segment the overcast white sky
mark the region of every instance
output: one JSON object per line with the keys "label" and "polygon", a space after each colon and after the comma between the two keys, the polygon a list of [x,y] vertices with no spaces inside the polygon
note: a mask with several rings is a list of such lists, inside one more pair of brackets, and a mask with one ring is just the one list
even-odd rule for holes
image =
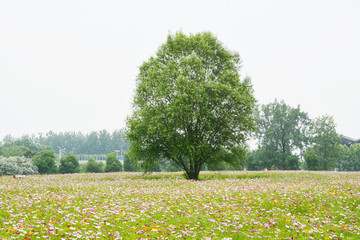
{"label": "overcast white sky", "polygon": [[167,34],[181,30],[185,33],[211,31],[231,50],[239,52],[243,62],[242,76],[251,76],[258,102],[264,104],[279,99],[294,107],[300,104],[301,109],[314,117],[326,114],[333,115],[338,127],[338,133],[360,139],[360,0],[217,0],[184,0],[180,1],[162,0],[151,1],[145,0],[126,1],[106,0],[63,0],[59,1],[39,0],[2,0],[0,4],[0,140],[7,134],[18,136],[46,131],[80,131],[85,132],[104,129],[111,131],[124,127],[126,117],[131,113],[130,107],[139,66],[151,56],[166,39]]}

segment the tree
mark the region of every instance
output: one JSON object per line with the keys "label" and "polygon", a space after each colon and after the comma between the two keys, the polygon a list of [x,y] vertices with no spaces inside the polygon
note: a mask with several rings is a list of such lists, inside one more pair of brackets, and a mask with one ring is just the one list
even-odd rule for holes
{"label": "tree", "polygon": [[134,172],[138,171],[137,163],[132,159],[130,159],[129,155],[126,153],[124,153],[124,162],[123,167],[125,172]]}
{"label": "tree", "polygon": [[34,163],[37,167],[40,174],[53,174],[57,173],[57,168],[55,160],[55,154],[53,151],[49,150],[44,150],[40,152],[40,155],[35,156],[34,161]]}
{"label": "tree", "polygon": [[337,164],[337,168],[342,171],[360,171],[360,144],[356,144],[349,147],[345,146],[347,145],[342,145],[341,147],[341,151],[342,159],[341,157]]}
{"label": "tree", "polygon": [[340,135],[336,133],[336,126],[334,122],[333,117],[326,115],[315,119],[312,123],[312,128],[311,126],[312,133],[312,137],[313,149],[316,154],[319,158],[319,170],[333,170],[336,166],[337,160],[341,158],[341,149],[340,147],[341,139]]}
{"label": "tree", "polygon": [[24,146],[11,145],[9,146],[3,147],[2,151],[2,155],[6,157],[17,156],[23,156],[24,152],[28,151],[28,150],[32,151],[30,149]]}
{"label": "tree", "polygon": [[30,159],[34,157],[36,154],[35,152],[30,150],[29,148],[28,150],[27,150],[23,152],[23,156],[26,158],[30,158]]}
{"label": "tree", "polygon": [[80,172],[80,168],[79,161],[76,156],[72,154],[65,155],[67,156],[61,158],[60,163],[59,169],[59,173],[76,173]]}
{"label": "tree", "polygon": [[226,161],[231,162],[236,159],[243,159],[245,142],[250,134],[255,128],[252,114],[255,108],[255,100],[250,78],[240,79],[239,71],[241,63],[239,55],[226,49],[218,39],[209,32],[186,36],[183,32],[168,36],[166,43],[159,48],[155,56],[151,58],[141,66],[136,83],[136,91],[133,104],[133,113],[127,122],[130,145],[129,155],[141,163],[145,171],[151,171],[152,167],[161,159],[168,159],[173,161],[183,169],[189,179],[198,180],[201,167],[205,164]]}
{"label": "tree", "polygon": [[116,157],[116,153],[114,152],[106,155],[106,161],[105,172],[121,172],[122,170],[122,165],[118,158]]}
{"label": "tree", "polygon": [[103,167],[103,163],[101,162],[96,162],[93,158],[89,158],[87,163],[85,167],[85,172],[92,173],[100,173],[104,171]]}
{"label": "tree", "polygon": [[19,157],[20,156],[11,157],[5,158],[7,157],[0,156],[0,176],[5,175],[21,175],[38,174],[38,170],[31,159]]}
{"label": "tree", "polygon": [[262,148],[261,154],[267,154],[261,158],[265,161],[263,165],[267,167],[274,165],[276,168],[283,169],[298,169],[298,157],[295,156],[296,153],[302,153],[307,145],[309,144],[309,130],[311,121],[306,113],[301,111],[300,106],[294,108],[286,104],[282,101],[278,102],[276,99],[274,102],[262,106],[256,117],[257,135],[259,142],[259,148]]}
{"label": "tree", "polygon": [[319,170],[320,166],[319,165],[319,157],[316,153],[313,148],[308,148],[305,153],[304,157],[306,164],[307,169],[310,170]]}

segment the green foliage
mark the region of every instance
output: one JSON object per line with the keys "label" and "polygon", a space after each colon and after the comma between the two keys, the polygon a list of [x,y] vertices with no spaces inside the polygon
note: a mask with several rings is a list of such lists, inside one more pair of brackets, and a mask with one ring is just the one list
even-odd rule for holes
{"label": "green foliage", "polygon": [[118,158],[116,157],[116,153],[114,152],[107,155],[106,160],[105,172],[121,172],[122,170],[122,165]]}
{"label": "green foliage", "polygon": [[311,121],[306,113],[301,111],[299,106],[294,108],[286,104],[282,101],[278,102],[276,99],[274,102],[262,106],[256,117],[257,131],[257,136],[259,140],[259,150],[251,159],[256,156],[260,157],[259,164],[264,167],[274,166],[279,169],[298,169],[299,165],[298,159],[295,155],[296,152],[302,152],[309,143],[310,136],[309,131]]}
{"label": "green foliage", "polygon": [[167,160],[167,165],[165,171],[168,172],[175,172],[182,171],[182,168],[177,164],[173,161],[169,160],[168,162]]}
{"label": "green foliage", "polygon": [[139,171],[139,169],[135,160],[131,159],[127,153],[124,153],[124,163],[123,167],[125,172],[135,172]]}
{"label": "green foliage", "polygon": [[311,127],[313,137],[312,138],[313,145],[313,149],[316,154],[319,158],[319,170],[334,170],[337,164],[337,160],[341,158],[341,149],[340,145],[341,141],[341,137],[337,134],[336,130],[336,126],[334,122],[333,117],[326,115],[315,119],[312,123],[312,129]]}
{"label": "green foliage", "polygon": [[50,131],[45,134],[40,134],[29,136],[25,135],[18,139],[9,135],[5,136],[3,139],[4,144],[0,145],[0,151],[1,153],[2,146],[7,147],[11,145],[24,146],[35,152],[39,152],[43,150],[58,150],[58,146],[65,148],[67,152],[70,152],[74,154],[106,154],[115,150],[120,150],[127,151],[129,144],[124,138],[125,134],[124,129],[112,131],[111,133],[105,130],[97,131],[93,131],[87,135],[80,132],[61,132],[57,133]]}
{"label": "green foliage", "polygon": [[37,174],[38,170],[36,166],[34,165],[32,160],[27,158],[17,157],[19,156],[11,157],[6,157],[0,156],[0,176],[7,175],[22,175]]}
{"label": "green foliage", "polygon": [[89,158],[87,163],[85,167],[85,172],[92,173],[100,173],[104,171],[104,165],[103,163],[99,161],[100,162],[96,162],[93,158]]}
{"label": "green foliage", "polygon": [[30,150],[29,148],[28,150],[27,150],[23,152],[23,156],[26,158],[33,158],[34,157],[36,153],[35,152]]}
{"label": "green foliage", "polygon": [[57,173],[57,168],[55,160],[55,154],[53,151],[49,150],[44,150],[40,152],[40,155],[35,156],[34,161],[34,163],[37,167],[40,174],[53,174]]}
{"label": "green foliage", "polygon": [[352,145],[351,147],[347,147],[346,145],[341,146],[341,153],[342,157],[338,162],[337,168],[342,171],[360,171],[360,144],[355,144],[357,145]]}
{"label": "green foliage", "polygon": [[319,161],[319,157],[316,153],[313,148],[308,148],[305,153],[304,157],[306,164],[307,170],[319,170],[320,168]]}
{"label": "green foliage", "polygon": [[64,157],[61,158],[60,163],[59,169],[59,173],[76,173],[80,172],[80,168],[79,161],[75,155],[69,154]]}
{"label": "green foliage", "polygon": [[154,57],[143,63],[137,78],[137,86],[133,106],[134,112],[127,122],[128,130],[128,138],[131,144],[129,155],[140,163],[145,171],[152,171],[153,166],[159,163],[159,159],[169,159],[173,161],[185,171],[189,179],[197,179],[202,166],[208,163],[215,164],[222,161],[232,162],[244,158],[243,149],[248,136],[255,128],[252,116],[255,106],[255,100],[251,83],[249,77],[241,81],[239,73],[241,63],[239,55],[226,49],[212,33],[201,33],[188,36],[182,33],[168,36],[166,43],[161,46]]}
{"label": "green foliage", "polygon": [[4,143],[0,145],[0,148],[2,155],[7,157],[12,156],[23,156],[23,153],[28,151],[29,150],[33,152],[39,152],[43,150],[51,150],[53,149],[49,146],[34,143],[29,137],[25,135],[20,139],[15,139],[9,135],[4,138],[5,139],[6,137],[6,141],[4,141]]}
{"label": "green foliage", "polygon": [[11,145],[9,146],[3,147],[2,151],[2,155],[6,157],[17,156],[23,156],[24,152],[31,151],[30,149],[24,146]]}

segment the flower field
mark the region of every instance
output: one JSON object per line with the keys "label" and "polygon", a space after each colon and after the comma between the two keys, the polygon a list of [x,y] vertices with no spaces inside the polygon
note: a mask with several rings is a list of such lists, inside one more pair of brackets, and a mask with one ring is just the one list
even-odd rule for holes
{"label": "flower field", "polygon": [[360,173],[339,172],[292,172],[271,171],[267,172],[205,172],[200,175],[201,181],[185,181],[180,173],[161,173],[144,177],[139,173],[84,174],[28,176],[24,178],[0,177],[0,239],[217,239],[246,239],[250,238],[273,239],[360,239]]}

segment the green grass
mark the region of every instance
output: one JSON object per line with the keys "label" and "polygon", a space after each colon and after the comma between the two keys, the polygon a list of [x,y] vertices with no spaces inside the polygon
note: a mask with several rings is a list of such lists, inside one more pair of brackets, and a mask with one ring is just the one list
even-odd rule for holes
{"label": "green grass", "polygon": [[359,223],[360,209],[360,173],[282,171],[248,172],[201,172],[199,181],[185,181],[182,173],[156,173],[149,175],[138,173],[116,173],[28,176],[22,179],[15,179],[11,177],[0,177],[0,239],[161,239],[246,239],[251,238],[274,239],[360,239]]}

